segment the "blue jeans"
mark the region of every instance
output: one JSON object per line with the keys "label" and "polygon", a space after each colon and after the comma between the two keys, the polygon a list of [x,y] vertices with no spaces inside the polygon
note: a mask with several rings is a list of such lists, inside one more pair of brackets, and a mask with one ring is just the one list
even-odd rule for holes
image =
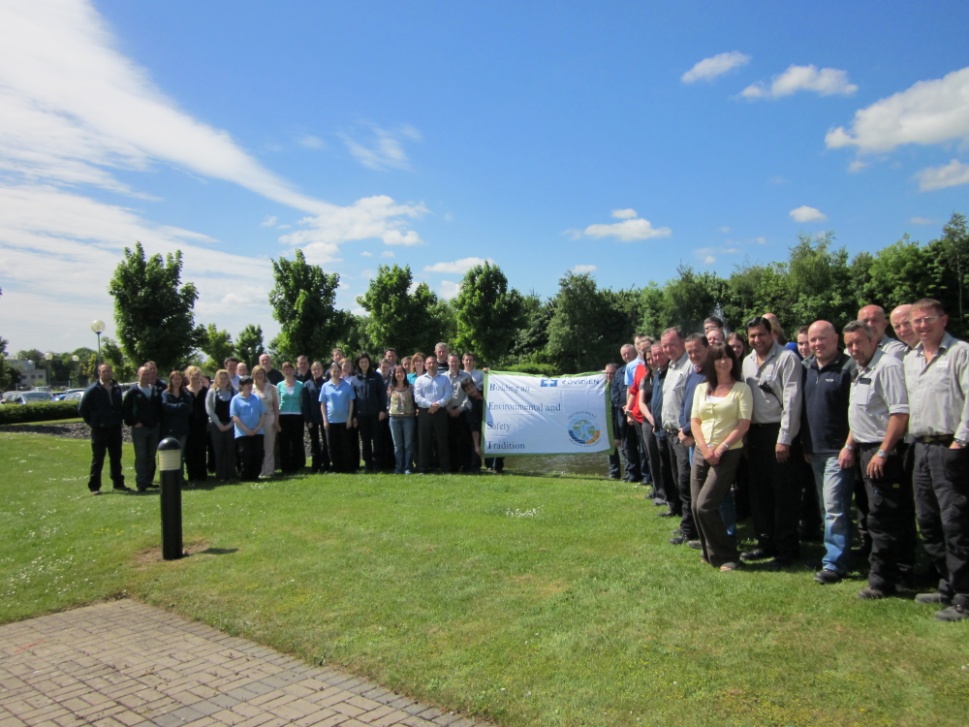
{"label": "blue jeans", "polygon": [[395,474],[401,474],[410,470],[413,459],[413,446],[415,426],[415,416],[389,416],[390,428],[394,446],[395,464]]}
{"label": "blue jeans", "polygon": [[824,533],[825,555],[822,561],[823,569],[834,571],[842,575],[847,572],[850,557],[851,537],[851,508],[854,486],[853,469],[842,469],[838,463],[838,455],[812,454],[811,463],[824,515]]}

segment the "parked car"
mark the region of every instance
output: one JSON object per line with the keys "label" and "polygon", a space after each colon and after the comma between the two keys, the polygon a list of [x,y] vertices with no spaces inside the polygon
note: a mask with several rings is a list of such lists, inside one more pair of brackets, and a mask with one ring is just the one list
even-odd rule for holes
{"label": "parked car", "polygon": [[60,400],[65,401],[80,401],[85,393],[85,389],[75,389],[64,393],[60,398]]}
{"label": "parked car", "polygon": [[25,404],[48,403],[53,400],[49,393],[38,391],[30,391],[20,393],[16,400],[16,404]]}
{"label": "parked car", "polygon": [[18,391],[8,391],[3,393],[1,398],[0,396],[0,403],[5,404],[11,403],[15,403],[17,399],[22,393]]}

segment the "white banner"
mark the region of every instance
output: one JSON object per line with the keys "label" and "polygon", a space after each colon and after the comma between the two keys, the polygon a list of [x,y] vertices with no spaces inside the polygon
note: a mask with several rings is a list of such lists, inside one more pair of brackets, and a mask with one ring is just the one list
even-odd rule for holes
{"label": "white banner", "polygon": [[485,456],[504,456],[534,454],[570,454],[608,451],[613,447],[611,411],[605,375],[599,372],[553,378],[513,373],[487,372],[485,378],[485,413],[482,431],[482,450]]}

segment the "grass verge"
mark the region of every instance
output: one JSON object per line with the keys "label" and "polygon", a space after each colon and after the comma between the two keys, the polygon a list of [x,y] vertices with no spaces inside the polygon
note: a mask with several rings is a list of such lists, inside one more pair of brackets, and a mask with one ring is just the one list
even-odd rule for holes
{"label": "grass verge", "polygon": [[0,431],[0,539],[0,622],[15,620],[122,595],[133,596],[314,662],[336,664],[420,699],[507,725],[765,724],[788,725],[885,725],[964,724],[969,708],[969,628],[934,621],[931,609],[901,598],[871,603],[854,598],[862,580],[821,587],[812,582],[810,569],[776,574],[746,570],[725,574],[698,563],[698,551],[668,545],[669,525],[643,497],[641,488],[586,478],[520,477],[312,476],[183,492],[184,538],[192,556],[173,562],[161,561],[158,494],[89,496],[85,487],[89,448],[86,442]]}

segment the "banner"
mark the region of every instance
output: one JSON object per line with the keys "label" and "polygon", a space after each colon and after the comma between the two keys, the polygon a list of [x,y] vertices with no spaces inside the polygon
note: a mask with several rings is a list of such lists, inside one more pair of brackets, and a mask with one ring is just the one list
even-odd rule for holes
{"label": "banner", "polygon": [[484,379],[485,411],[482,432],[482,451],[485,456],[505,456],[535,454],[571,454],[609,451],[613,445],[611,410],[606,377],[599,372],[553,378],[515,373],[487,372]]}

